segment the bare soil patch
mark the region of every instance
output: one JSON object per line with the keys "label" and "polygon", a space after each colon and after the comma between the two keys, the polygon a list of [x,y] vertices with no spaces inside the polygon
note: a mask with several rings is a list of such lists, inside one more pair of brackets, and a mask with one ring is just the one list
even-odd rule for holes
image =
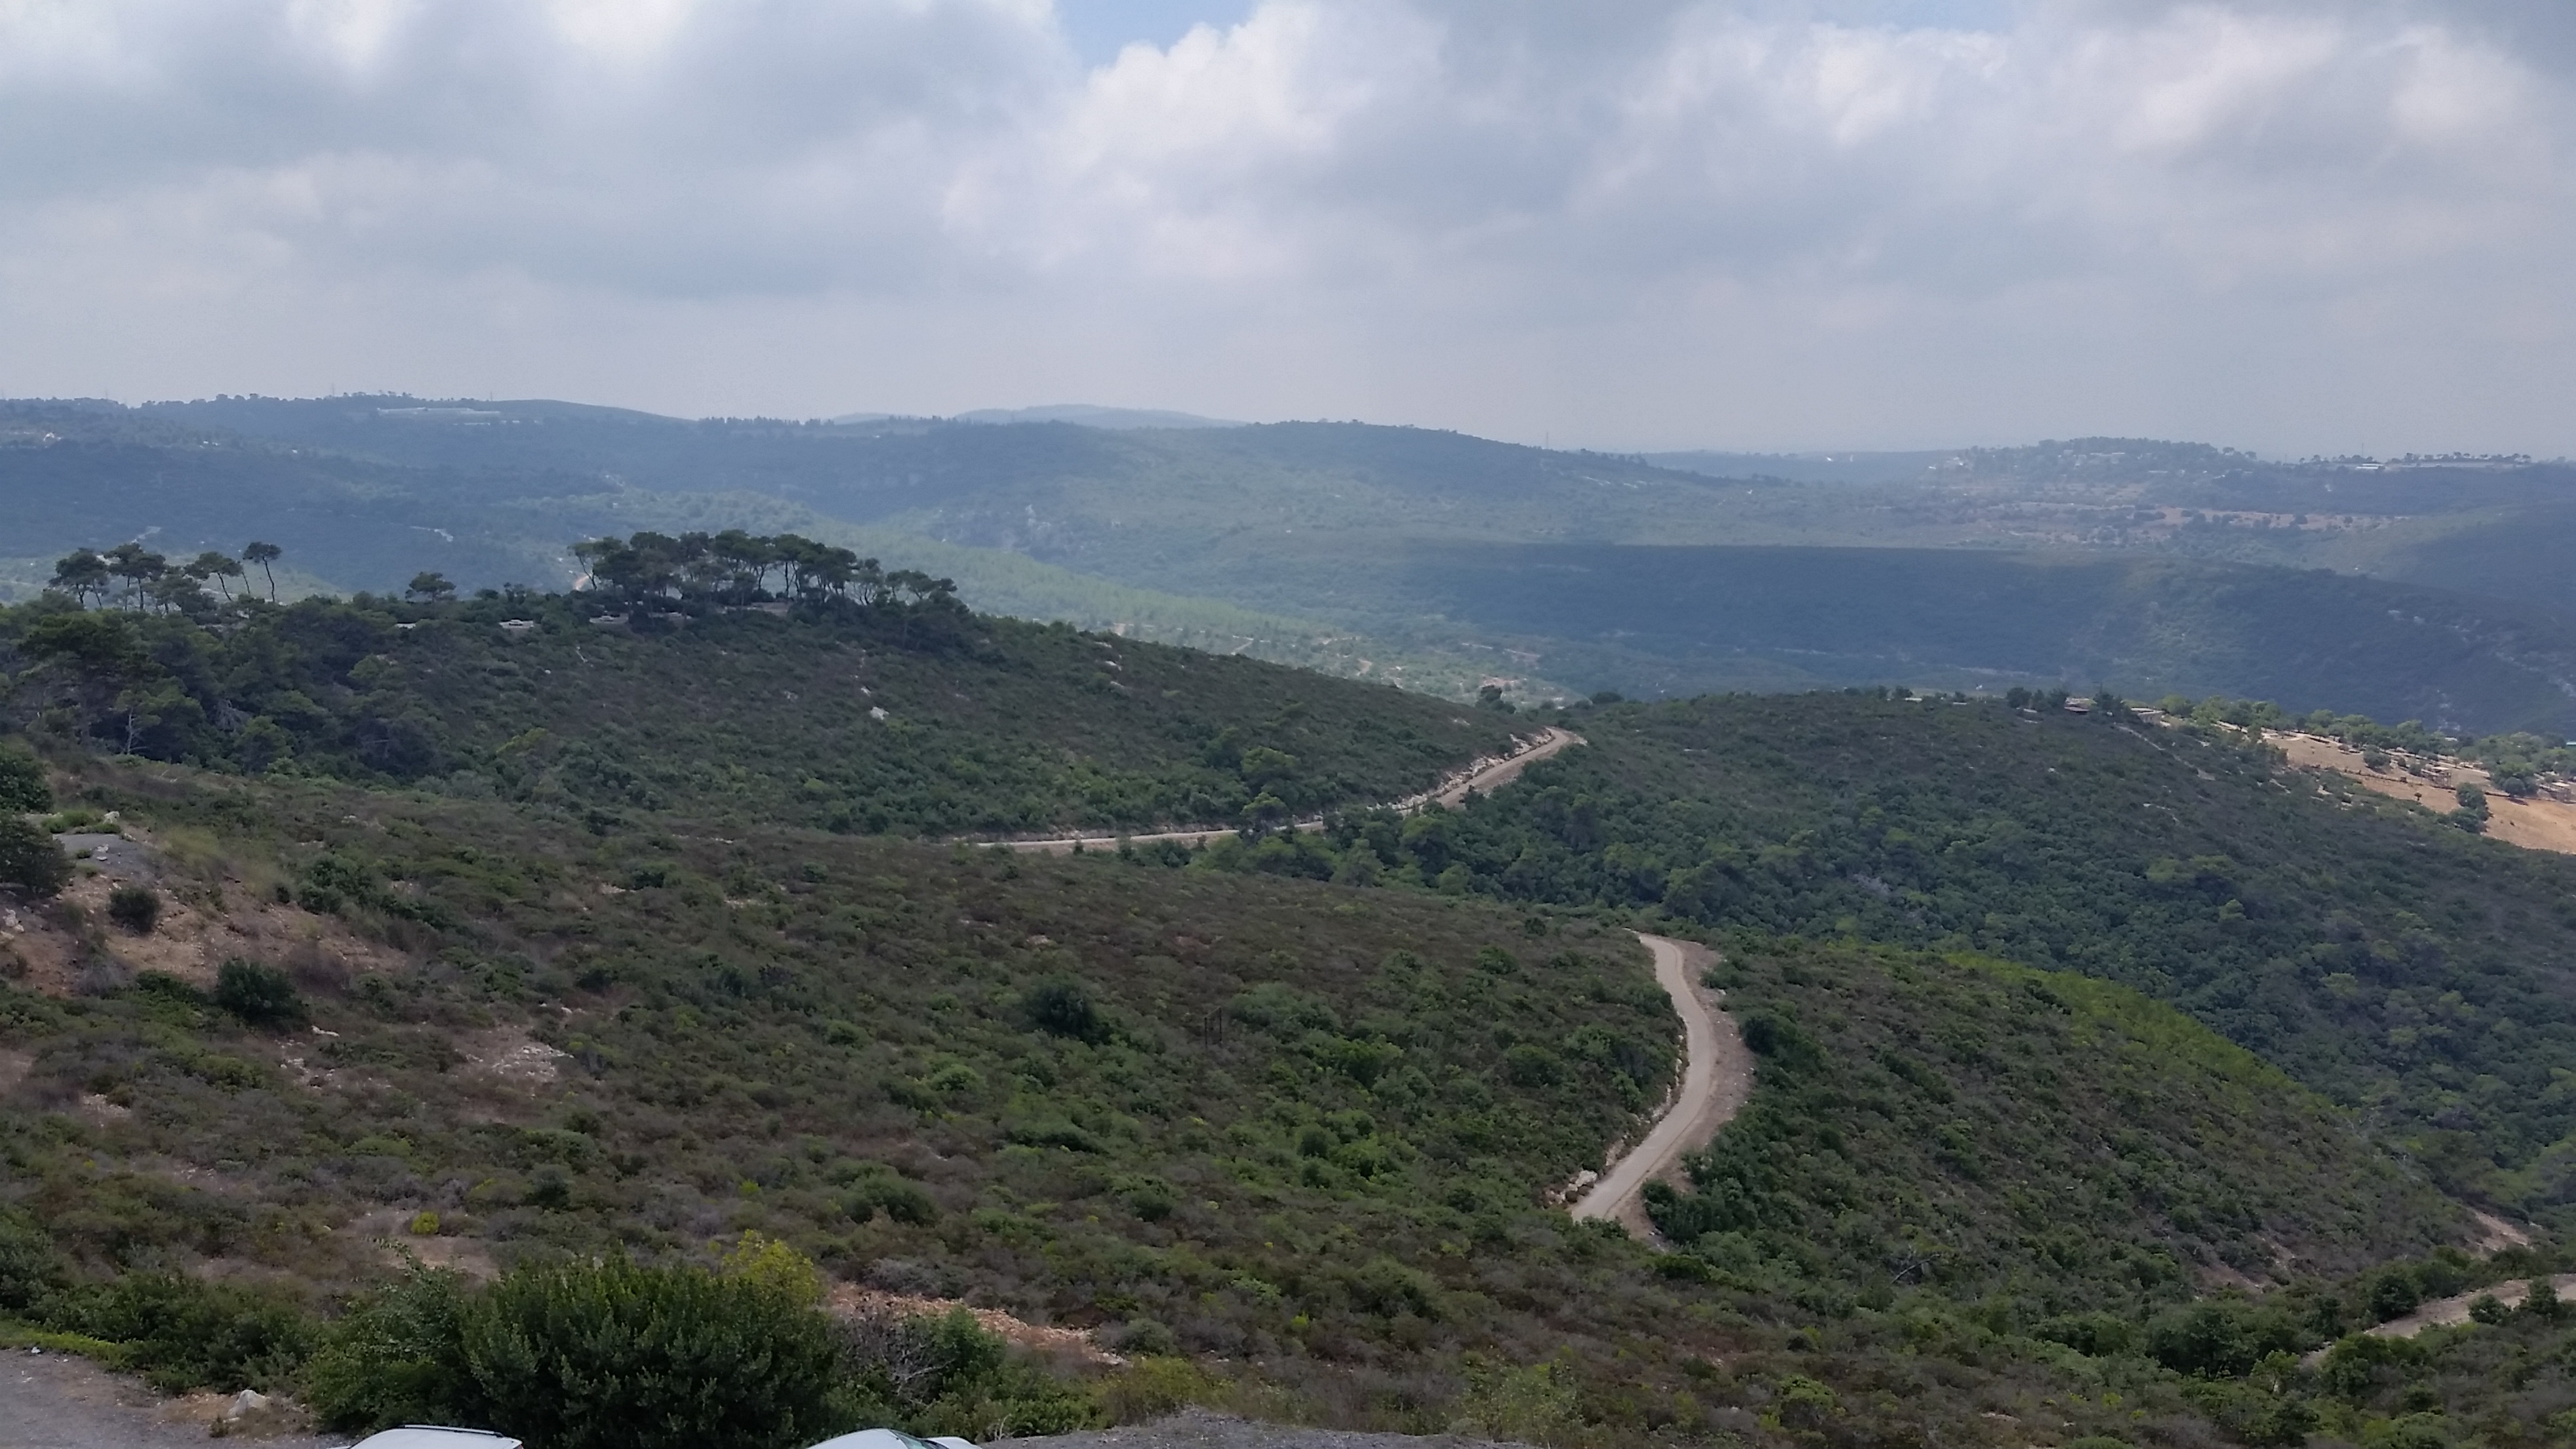
{"label": "bare soil patch", "polygon": [[[2411,801],[2443,815],[2458,811],[2457,787],[2474,783],[2486,790],[2490,816],[2485,834],[2523,848],[2576,854],[2576,803],[2540,796],[2519,800],[2495,788],[2484,769],[2456,759],[2398,760],[2376,771],[2364,764],[2361,751],[2335,740],[2306,734],[2269,732],[2265,739],[2284,750],[2290,763],[2303,768],[2333,770],[2378,793]],[[2403,768],[2412,763],[2421,774]]]}
{"label": "bare soil patch", "polygon": [[[1000,1310],[974,1307],[957,1300],[940,1300],[886,1292],[848,1283],[835,1284],[827,1299],[829,1307],[844,1315],[888,1314],[909,1317],[944,1315],[962,1308],[986,1331],[1025,1349],[1095,1364],[1121,1367],[1127,1360],[1100,1347],[1089,1331],[1056,1326],[1032,1324]],[[1066,1442],[1051,1438],[1050,1444]]]}

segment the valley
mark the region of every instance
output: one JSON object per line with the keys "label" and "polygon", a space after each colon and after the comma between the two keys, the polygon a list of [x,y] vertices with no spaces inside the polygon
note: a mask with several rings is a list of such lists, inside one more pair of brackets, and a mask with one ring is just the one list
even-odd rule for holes
{"label": "valley", "polygon": [[[171,1390],[276,1389],[325,1426],[442,1418],[543,1425],[572,1401],[474,1358],[474,1325],[595,1294],[726,1294],[809,1356],[765,1382],[766,1448],[860,1419],[987,1439],[1174,1422],[1259,1438],[1267,1422],[1545,1444],[2145,1446],[2384,1444],[2438,1419],[2464,1444],[2543,1442],[2576,1381],[2492,1358],[2557,1333],[2548,1302],[2398,1335],[2563,1262],[2576,1194],[2576,872],[2561,732],[2576,635],[2545,603],[2306,567],[2548,502],[2545,468],[2432,469],[2396,512],[2384,476],[2176,450],[1972,450],[1857,476],[1741,477],[1396,428],[721,423],[510,403],[470,430],[385,408],[261,403],[17,414],[0,485],[42,498],[64,588],[0,610],[0,789],[16,799],[0,881],[0,1334],[102,1357]],[[284,554],[226,574],[247,516]]]}

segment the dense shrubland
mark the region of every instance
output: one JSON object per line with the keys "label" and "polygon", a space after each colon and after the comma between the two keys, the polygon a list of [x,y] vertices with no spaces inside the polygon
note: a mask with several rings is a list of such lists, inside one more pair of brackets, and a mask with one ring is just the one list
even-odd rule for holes
{"label": "dense shrubland", "polygon": [[2557,1073],[2576,1045],[2576,860],[2482,841],[2336,777],[2284,774],[2269,751],[2233,729],[2161,731],[2108,715],[2018,714],[1999,702],[1820,694],[1585,708],[1575,722],[1592,744],[1533,768],[1520,784],[1445,815],[1340,815],[1321,839],[1271,840],[1209,853],[1211,864],[1547,904],[1658,911],[1716,933],[1861,939],[1991,955],[2120,982],[2176,1006],[2350,1109],[2365,1110],[2451,1192],[2549,1220],[2576,1194],[2576,1108]]}
{"label": "dense shrubland", "polygon": [[[804,784],[860,754],[779,670],[845,660],[893,715],[939,708],[1004,764],[1125,751],[1144,779],[1309,807],[1396,795],[1502,718],[1233,662],[967,618],[955,639],[826,598],[785,619],[668,594],[605,629],[591,597],[250,606],[227,634],[175,614],[41,605],[6,616],[17,688],[54,770],[0,763],[23,808],[150,833],[173,864],[160,893],[201,913],[261,908],[368,943],[362,963],[273,947],[192,980],[119,971],[99,935],[80,996],[0,990],[1,1156],[0,1311],[180,1384],[293,1383],[355,1423],[451,1400],[330,1398],[364,1325],[589,1298],[562,1265],[597,1261],[724,1298],[721,1253],[752,1231],[871,1291],[1003,1306],[1140,1358],[1076,1392],[982,1341],[897,1324],[803,1380],[845,1410],[986,1432],[976,1413],[1119,1416],[1188,1398],[1400,1428],[1469,1424],[1539,1442],[2054,1443],[2077,1437],[2288,1444],[2311,1423],[2372,1441],[2493,1416],[2490,1443],[2543,1437],[2555,1367],[2513,1376],[2439,1346],[2332,1377],[2295,1359],[2415,1298],[2551,1266],[2546,1251],[2479,1263],[2437,1246],[2457,1224],[2426,1182],[2547,1222],[2562,1209],[2570,871],[2320,780],[2286,776],[2241,734],[1884,694],[1586,707],[1569,717],[1593,742],[1452,813],[1342,809],[1315,835],[1254,828],[1215,847],[1054,860],[854,836]],[[1749,1110],[1656,1212],[1679,1252],[1572,1225],[1543,1198],[1637,1124],[1671,1081],[1673,1021],[1618,926],[1632,920],[1712,938],[1763,1068]],[[241,682],[294,681],[320,721],[255,773],[239,742],[283,706]],[[165,739],[129,719],[149,682],[236,709]],[[866,764],[1002,794],[953,738]],[[370,722],[408,718],[446,755],[409,776],[369,761]],[[381,1239],[503,1274],[510,1291],[392,1269]],[[40,627],[108,642],[109,673],[26,640]],[[162,765],[100,762],[129,735]]]}
{"label": "dense shrubland", "polygon": [[[528,803],[606,828],[654,812],[792,821],[846,832],[911,834],[1240,821],[1402,796],[1509,739],[1498,718],[1395,691],[1261,664],[966,614],[935,581],[881,570],[800,540],[744,539],[699,589],[643,535],[598,558],[601,593],[234,604],[213,619],[49,600],[0,612],[0,669],[8,672],[6,706],[25,725],[111,751],[252,773],[317,775]],[[783,589],[785,618],[743,607]],[[733,571],[777,569],[775,591]]]}
{"label": "dense shrubland", "polygon": [[[832,1278],[1087,1328],[1140,1364],[1073,1388],[978,1341],[926,1326],[822,1377],[826,1408],[983,1432],[1152,1410],[1189,1397],[1271,1412],[1438,1429],[1454,1422],[1562,1445],[1929,1432],[1986,1443],[1994,1420],[2044,1396],[2089,1429],[2138,1436],[2138,1409],[2193,1422],[2184,1384],[2149,1331],[2260,1232],[2336,1271],[2421,1238],[2436,1217],[2357,1146],[2301,1129],[2320,1108],[2180,1020],[2106,988],[1923,957],[1747,951],[1734,986],[1774,1055],[1855,1054],[1863,1065],[1802,1083],[1793,1072],[1762,1078],[1750,1124],[1787,1131],[1766,1214],[1660,1257],[1614,1233],[1575,1227],[1541,1201],[1660,1096],[1673,1069],[1670,1013],[1637,951],[1583,916],[1145,861],[1049,859],[761,829],[596,835],[493,805],[73,762],[69,796],[170,843],[221,841],[164,887],[201,908],[285,895],[402,963],[355,973],[294,955],[221,971],[210,989],[158,975],[72,999],[0,991],[0,1049],[25,1057],[0,1119],[16,1236],[0,1231],[0,1305],[168,1381],[299,1387],[352,1425],[487,1394],[393,1329],[470,1299],[496,1312],[592,1291],[561,1279],[564,1263],[718,1267],[744,1231],[808,1256]],[[2143,1191],[2037,1231],[2024,1137],[2108,1143],[2135,1125],[2139,1095],[2190,1117],[2197,1140],[2129,1148]],[[1969,987],[1945,1022],[1975,1031],[1982,1060],[1901,1045],[1888,1018],[1947,972]],[[378,1240],[490,1262],[509,1293],[433,1274],[396,1277]],[[1875,1123],[1872,1094],[1948,1090],[1938,1121]],[[490,1064],[532,1040],[561,1054],[553,1080],[501,1076]],[[2123,1092],[2073,1083],[2089,1048],[2126,1062]],[[2062,1321],[2088,1298],[2107,1325],[2080,1352]],[[947,1353],[965,1377],[896,1382]],[[1961,1150],[1990,1165],[1983,1181],[1951,1172]]]}

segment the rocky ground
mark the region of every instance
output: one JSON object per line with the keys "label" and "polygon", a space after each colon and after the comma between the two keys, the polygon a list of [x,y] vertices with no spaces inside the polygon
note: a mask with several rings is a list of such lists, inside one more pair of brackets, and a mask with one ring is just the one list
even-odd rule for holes
{"label": "rocky ground", "polygon": [[[174,1400],[155,1393],[134,1379],[107,1372],[88,1360],[73,1355],[0,1350],[0,1449],[197,1449],[211,1442],[210,1429],[228,1405],[220,1395],[193,1395]],[[256,1416],[236,1422],[237,1436],[273,1449],[317,1449],[345,1441],[290,1434],[264,1435],[270,1424]]]}

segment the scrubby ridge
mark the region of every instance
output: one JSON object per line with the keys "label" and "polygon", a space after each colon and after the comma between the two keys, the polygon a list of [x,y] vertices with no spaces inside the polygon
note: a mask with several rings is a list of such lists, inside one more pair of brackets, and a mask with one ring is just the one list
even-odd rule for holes
{"label": "scrubby ridge", "polygon": [[603,628],[596,597],[518,594],[454,602],[308,601],[282,608],[248,602],[202,621],[42,602],[0,612],[0,665],[16,718],[117,752],[251,772],[312,774],[558,807],[603,829],[644,813],[791,821],[845,832],[909,834],[1247,822],[1411,794],[1464,761],[1508,746],[1504,719],[1398,691],[1264,664],[969,614],[936,590],[913,602],[812,599],[770,613],[699,604],[696,614],[623,609]]}

